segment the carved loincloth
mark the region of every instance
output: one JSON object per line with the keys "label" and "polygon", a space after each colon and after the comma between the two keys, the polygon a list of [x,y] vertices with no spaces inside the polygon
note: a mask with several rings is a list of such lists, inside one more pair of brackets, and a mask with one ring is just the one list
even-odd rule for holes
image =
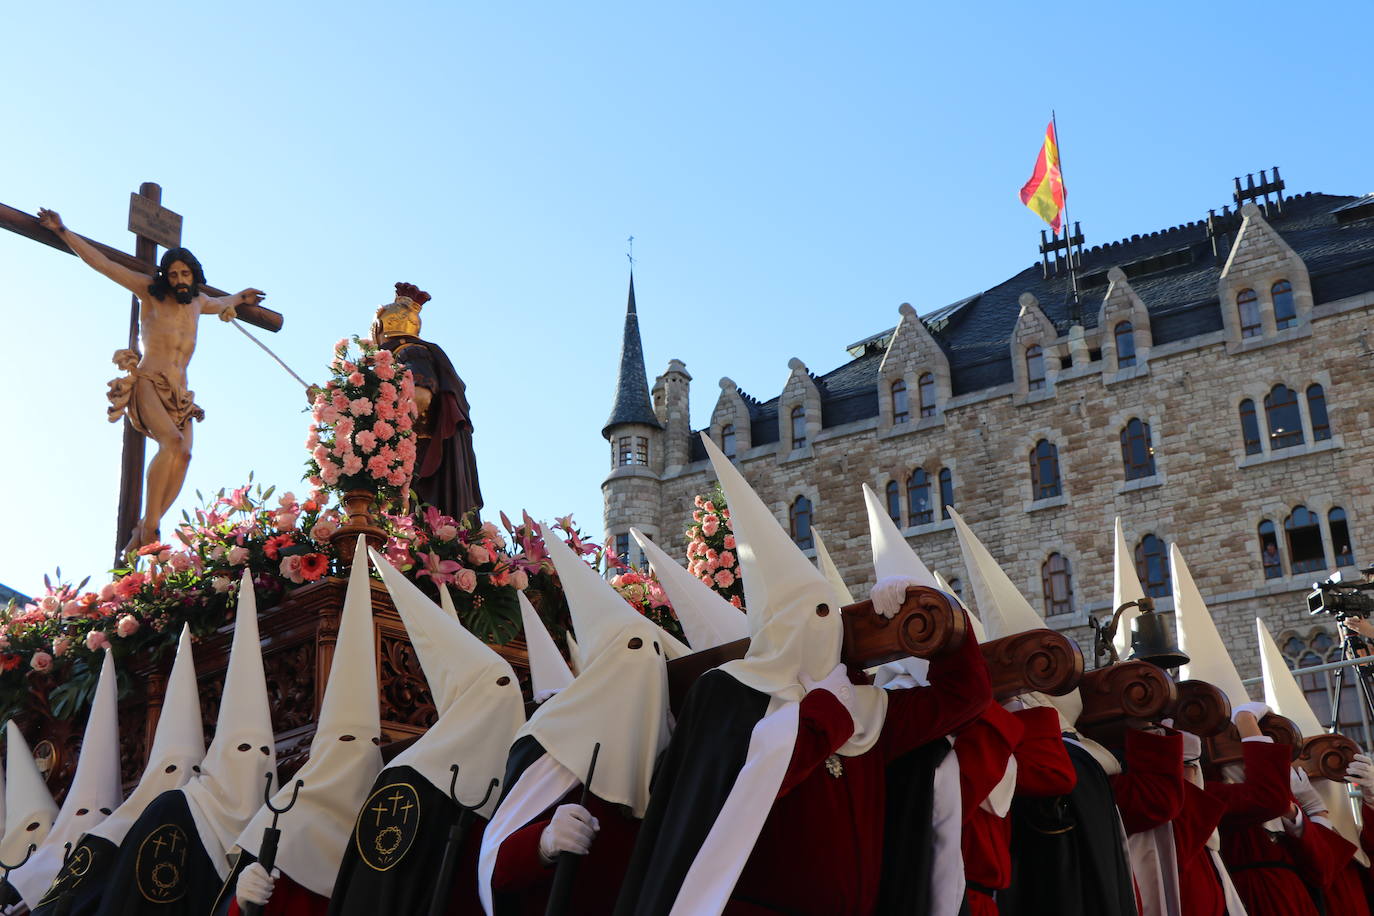
{"label": "carved loincloth", "polygon": [[[140,415],[136,393],[140,388],[151,387],[178,430],[184,430],[192,419],[204,420],[204,411],[193,401],[194,393],[174,383],[162,372],[146,372],[135,366],[128,368],[128,375],[109,381],[107,396],[111,405],[107,411],[109,421],[113,423],[126,416],[137,431],[146,436],[150,435],[148,427]],[[114,362],[120,365],[119,352]]]}

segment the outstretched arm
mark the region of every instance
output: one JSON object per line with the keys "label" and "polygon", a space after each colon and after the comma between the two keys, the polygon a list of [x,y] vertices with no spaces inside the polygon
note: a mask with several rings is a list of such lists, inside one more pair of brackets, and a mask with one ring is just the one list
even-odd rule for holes
{"label": "outstretched arm", "polygon": [[220,297],[207,297],[199,310],[201,314],[217,314],[224,322],[233,321],[237,316],[237,307],[244,304],[256,305],[262,301],[266,294],[262,291],[254,288],[247,288],[236,294],[231,294]]}
{"label": "outstretched arm", "polygon": [[91,267],[139,297],[146,293],[151,282],[151,276],[127,268],[112,261],[79,235],[68,230],[63,223],[59,214],[52,210],[40,208],[38,212],[40,225],[54,233],[82,260]]}

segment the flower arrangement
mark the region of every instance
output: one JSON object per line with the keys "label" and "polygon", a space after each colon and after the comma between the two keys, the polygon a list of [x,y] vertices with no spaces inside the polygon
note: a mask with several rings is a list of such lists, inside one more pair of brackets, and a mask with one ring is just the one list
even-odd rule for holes
{"label": "flower arrangement", "polygon": [[[408,489],[418,448],[413,426],[415,416],[414,383],[410,370],[398,371],[392,352],[378,348],[371,340],[355,337],[338,340],[330,366],[331,378],[323,388],[315,388],[311,412],[312,421],[306,444],[311,454],[306,466],[311,485],[343,492],[361,489],[375,491],[383,501],[397,499]],[[358,356],[352,355],[352,345],[357,345]]]}
{"label": "flower arrangement", "polygon": [[688,570],[736,607],[743,609],[743,586],[736,554],[736,543],[730,523],[730,515],[723,492],[717,483],[707,495],[695,497],[692,522],[686,530]]}

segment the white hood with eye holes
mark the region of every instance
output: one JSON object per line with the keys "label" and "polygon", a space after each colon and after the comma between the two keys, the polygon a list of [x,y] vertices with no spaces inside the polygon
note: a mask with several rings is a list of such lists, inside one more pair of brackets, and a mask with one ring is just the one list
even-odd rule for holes
{"label": "white hood with eye holes", "polygon": [[632,608],[608,583],[560,540],[549,525],[543,525],[544,539],[566,595],[584,666],[572,683],[540,707],[516,736],[533,735],[552,758],[583,781],[595,743],[602,743],[591,791],[603,800],[628,807],[641,818],[648,803],[649,783],[655,761],[668,742],[666,652],[663,631]]}
{"label": "white hood with eye holes", "polygon": [[201,763],[205,753],[205,744],[189,624],[185,624],[181,634],[173,666],[166,683],[165,698],[147,765],[135,789],[117,810],[89,832],[118,846],[149,804],[164,792],[183,786],[193,774],[193,768]]}
{"label": "white hood with eye holes", "polygon": [[16,723],[10,719],[6,724],[6,748],[5,819],[3,839],[0,843],[0,862],[14,865],[23,860],[30,845],[38,846],[45,840],[59,809],[47,788],[29,747]]}
{"label": "white hood with eye holes", "polygon": [[108,648],[104,654],[100,677],[78,755],[75,775],[68,793],[47,837],[24,866],[11,872],[8,879],[30,908],[34,907],[47,890],[63,863],[68,842],[74,847],[85,833],[109,816],[121,803],[122,793],[120,776],[116,677],[113,659]]}
{"label": "white hood with eye holes", "polygon": [[[454,764],[459,766],[455,792],[459,801],[470,806],[485,797],[492,779],[503,777],[509,746],[525,719],[519,683],[509,663],[470,632],[454,616],[438,606],[375,552],[370,550],[371,558],[381,573],[425,673],[439,718],[417,741],[394,759],[387,768],[410,766],[446,796],[449,792]],[[489,819],[501,793],[494,791],[476,814]]]}
{"label": "white hood with eye holes", "polygon": [[233,639],[214,736],[196,775],[181,789],[202,844],[222,879],[228,876],[228,853],[251,818],[261,806],[267,773],[276,774],[275,742],[260,645],[256,603],[251,574],[245,570],[240,583]]}
{"label": "white hood with eye holes", "polygon": [[[277,821],[281,836],[276,865],[296,882],[320,896],[329,897],[359,810],[381,768],[380,720],[371,598],[365,538],[360,534],[349,579],[334,656],[309,759],[292,781],[277,790],[272,801],[279,809],[290,802],[295,781],[304,783],[294,806]],[[274,814],[263,805],[239,837],[238,846],[257,856],[265,829],[271,825]]]}

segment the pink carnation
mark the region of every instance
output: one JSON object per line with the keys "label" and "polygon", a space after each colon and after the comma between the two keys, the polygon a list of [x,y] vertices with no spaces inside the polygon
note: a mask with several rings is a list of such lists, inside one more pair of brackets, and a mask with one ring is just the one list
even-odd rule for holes
{"label": "pink carnation", "polygon": [[306,443],[307,450],[313,451],[319,445],[320,441],[318,430],[311,428],[308,433]]}
{"label": "pink carnation", "polygon": [[367,462],[367,470],[369,474],[375,478],[384,479],[387,475],[389,471],[387,463],[378,455],[373,455]]}
{"label": "pink carnation", "polygon": [[391,439],[395,434],[395,428],[389,423],[384,420],[378,420],[374,425],[372,431],[378,439],[385,440]]}
{"label": "pink carnation", "polygon": [[392,379],[395,375],[395,371],[394,367],[391,363],[383,364],[379,360],[373,371],[380,379]]}
{"label": "pink carnation", "polygon": [[355,475],[362,469],[363,465],[362,459],[355,454],[351,453],[344,457],[341,463],[342,473],[349,476]]}
{"label": "pink carnation", "polygon": [[335,427],[335,432],[336,436],[345,439],[353,435],[355,428],[355,421],[350,417],[345,416],[339,419]]}
{"label": "pink carnation", "polygon": [[456,573],[454,581],[457,587],[466,593],[471,593],[475,590],[477,583],[477,575],[473,570],[466,568],[462,568]]}
{"label": "pink carnation", "polygon": [[340,476],[338,467],[332,464],[321,467],[321,480],[326,484],[331,486],[335,485],[339,482]]}
{"label": "pink carnation", "polygon": [[312,450],[311,454],[317,463],[323,464],[329,460],[329,450],[323,445],[316,445]]}
{"label": "pink carnation", "polygon": [[403,470],[398,468],[387,474],[386,479],[387,483],[393,486],[404,486],[407,482],[410,476]]}
{"label": "pink carnation", "polygon": [[729,569],[720,569],[714,574],[715,582],[717,586],[724,589],[729,588],[734,584],[735,580],[734,574]]}
{"label": "pink carnation", "polygon": [[170,557],[169,564],[174,571],[179,572],[184,572],[190,569],[194,566],[194,562],[190,554],[185,552],[176,552]]}
{"label": "pink carnation", "polygon": [[53,656],[46,652],[39,651],[34,653],[31,659],[31,667],[36,671],[40,673],[45,673],[51,670],[53,666]]}
{"label": "pink carnation", "polygon": [[126,638],[134,634],[138,630],[140,625],[138,620],[132,614],[124,614],[117,619],[116,626],[116,632],[119,637]]}
{"label": "pink carnation", "polygon": [[732,552],[727,550],[728,551],[722,551],[719,555],[720,566],[724,568],[734,567],[736,564],[736,557]]}
{"label": "pink carnation", "polygon": [[350,403],[349,399],[342,391],[336,390],[331,394],[331,406],[337,411],[341,413],[348,411]]}
{"label": "pink carnation", "polygon": [[367,398],[358,398],[351,401],[348,408],[350,413],[357,417],[363,417],[370,416],[373,412],[373,402]]}
{"label": "pink carnation", "polygon": [[97,630],[91,630],[87,635],[85,642],[86,648],[92,652],[110,648],[110,643],[108,637],[103,631]]}
{"label": "pink carnation", "polygon": [[376,447],[378,434],[370,430],[365,430],[357,433],[354,437],[354,441],[357,447],[364,453],[371,453]]}
{"label": "pink carnation", "polygon": [[742,602],[740,596],[736,595],[730,598],[730,603],[737,608],[743,608]]}
{"label": "pink carnation", "polygon": [[724,539],[724,547],[731,550],[736,549],[736,542],[735,537],[731,534],[727,534]]}
{"label": "pink carnation", "polygon": [[355,371],[348,375],[347,380],[349,384],[358,387],[362,386],[365,382],[365,378],[361,372]]}
{"label": "pink carnation", "polygon": [[379,385],[378,395],[380,401],[394,403],[397,399],[399,393],[395,385],[389,382],[385,381]]}
{"label": "pink carnation", "polygon": [[718,515],[712,514],[707,514],[702,521],[702,526],[703,534],[708,537],[712,537],[717,533],[720,523],[720,519]]}
{"label": "pink carnation", "polygon": [[331,404],[322,409],[317,420],[327,425],[331,425],[337,422],[343,412],[335,405]]}

